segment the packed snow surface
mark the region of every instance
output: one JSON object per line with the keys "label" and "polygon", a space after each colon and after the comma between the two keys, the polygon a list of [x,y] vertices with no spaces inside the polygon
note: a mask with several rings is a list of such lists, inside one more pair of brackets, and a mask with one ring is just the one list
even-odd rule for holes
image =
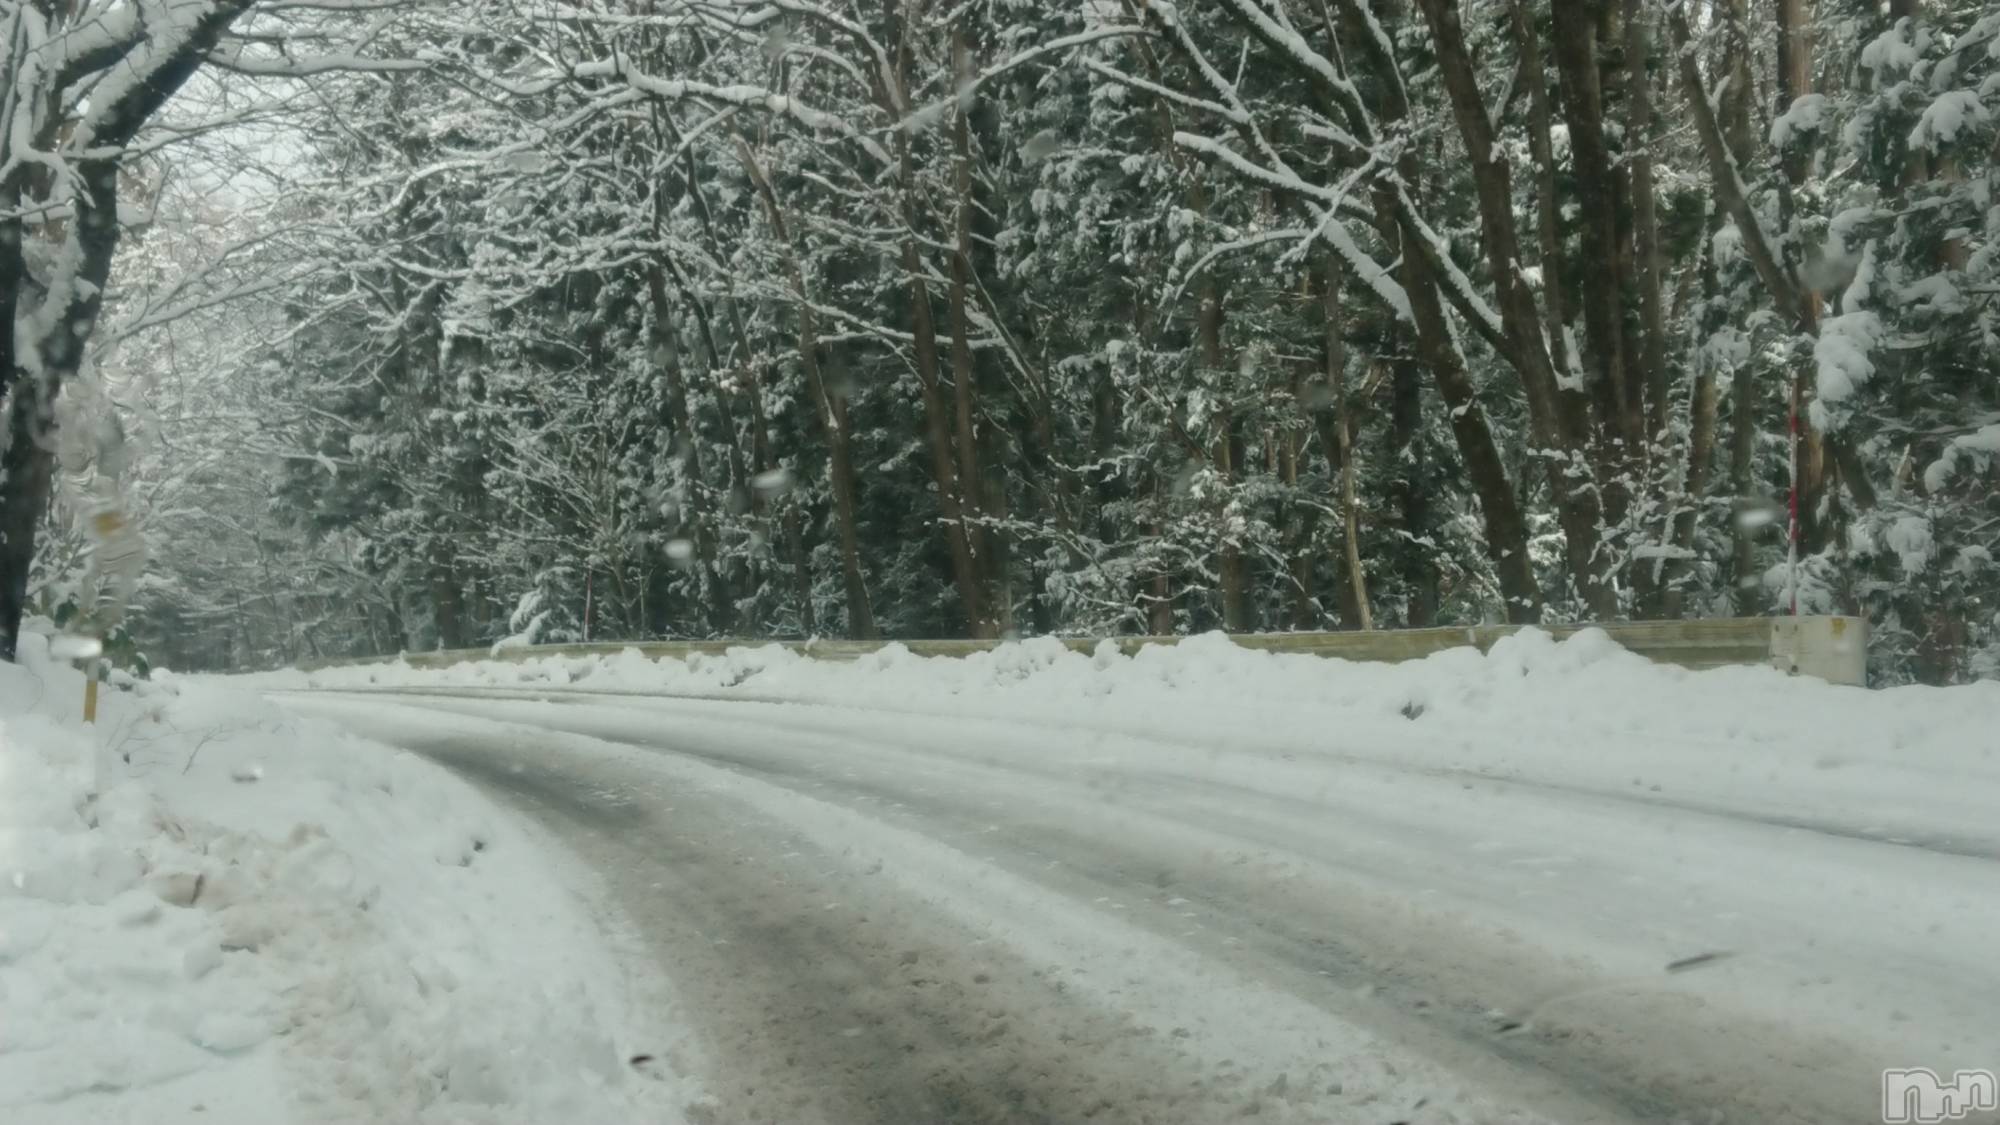
{"label": "packed snow surface", "polygon": [[[714,1063],[725,1109],[781,1091],[787,1105],[833,1105],[834,1076],[876,1075],[861,1106],[954,1074],[946,1099],[1072,1091],[1078,1117],[1101,1100],[1111,1120],[1210,1120],[1242,1113],[1299,1121],[1873,1120],[1884,1067],[2000,1067],[1993,935],[2000,932],[2000,685],[1867,692],[1751,667],[1694,672],[1646,663],[1592,630],[1560,643],[1532,630],[1496,644],[1392,666],[1253,652],[1213,635],[1127,655],[1032,640],[961,660],[920,658],[897,646],[844,664],[770,647],[655,662],[638,653],[471,663],[434,671],[389,664],[257,677],[279,699],[440,759],[572,829],[634,899],[653,903],[663,963],[703,982],[710,1036],[737,1046]],[[1004,950],[1031,982],[930,1008],[885,1000]],[[1162,1086],[1135,1082],[1163,1043],[1172,1047]],[[669,932],[681,912],[710,920],[692,937]],[[1057,1086],[1007,1087],[1021,1075],[1059,1072]],[[776,1003],[738,985],[774,973]],[[1090,1049],[1036,1044],[1028,1025]],[[879,1032],[904,1017],[930,1032]]]}

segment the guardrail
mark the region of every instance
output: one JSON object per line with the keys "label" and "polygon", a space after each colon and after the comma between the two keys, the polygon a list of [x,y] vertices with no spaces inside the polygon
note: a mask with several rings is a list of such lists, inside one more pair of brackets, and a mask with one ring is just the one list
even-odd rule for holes
{"label": "guardrail", "polygon": [[[1865,685],[1867,621],[1854,616],[1802,616],[1539,626],[1490,625],[1402,630],[1241,634],[1229,638],[1244,648],[1374,662],[1397,662],[1424,657],[1445,649],[1468,646],[1487,651],[1500,639],[1526,628],[1539,628],[1560,639],[1588,628],[1600,628],[1627,650],[1656,661],[1691,668],[1768,664],[1790,673],[1813,676],[1835,684]],[[991,649],[1001,642],[970,640],[857,641],[817,639],[806,641],[733,640],[572,644],[403,654],[402,659],[414,667],[437,668],[477,660],[519,661],[544,657],[604,654],[636,649],[647,657],[684,659],[692,654],[720,654],[732,648],[775,644],[820,660],[852,660],[897,642],[922,656],[961,657]],[[1145,647],[1177,644],[1183,638],[1172,636],[1121,636],[1108,638],[1068,637],[1056,638],[1075,651],[1091,653],[1107,639],[1129,654]],[[335,664],[360,664],[374,661],[343,661]]]}

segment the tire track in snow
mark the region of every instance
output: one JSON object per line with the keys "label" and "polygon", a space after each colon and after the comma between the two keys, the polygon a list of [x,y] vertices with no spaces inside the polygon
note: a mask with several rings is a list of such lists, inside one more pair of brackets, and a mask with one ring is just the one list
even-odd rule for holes
{"label": "tire track in snow", "polygon": [[[1240,852],[1285,852],[1358,870],[1410,847],[1469,869],[1557,876],[1542,857],[1565,852],[1592,875],[1576,884],[1590,897],[1553,909],[1632,914],[1623,937],[1603,965],[1580,979],[1544,981],[1477,945],[1398,949],[1413,934],[1340,913],[1341,882],[1301,884],[1295,871],[1267,873],[1283,890],[1245,883],[1238,898],[1188,886],[1180,894],[1235,923],[1236,955],[1275,982],[1308,971],[1259,945],[1268,914],[1283,938],[1310,937],[1322,961],[1329,932],[1395,995],[1398,965],[1414,966],[1426,1025],[1480,1021],[1468,997],[1501,993],[1506,1013],[1543,1012],[1537,1026],[1562,1038],[1547,1049],[1590,1090],[1594,1065],[1625,1118],[1706,1121],[1705,1106],[1733,1121],[1833,1123],[1868,1119],[1874,1066],[1993,1059],[1990,1019],[1965,1014],[1993,994],[1984,956],[1971,963],[1960,929],[1992,914],[1996,874],[1990,861],[1849,834],[1813,833],[1767,817],[1695,817],[1601,788],[1507,784],[1519,779],[1396,767],[1377,758],[1310,751],[1288,756],[1117,731],[1061,730],[1059,725],[921,712],[907,723],[882,720],[903,710],[719,704],[535,690],[489,708],[499,692],[414,692],[425,706],[581,729],[675,752],[721,748],[755,767],[798,776],[786,785],[957,846],[1079,902],[1131,892],[1173,851],[1168,829],[1232,838]],[[1486,817],[1547,826],[1545,851],[1487,851]],[[1660,970],[1669,960],[1714,948],[1748,952],[1718,965],[1664,987]],[[970,838],[964,828],[996,806],[1021,812],[991,844]],[[1729,928],[1730,910],[1742,911],[1750,941],[1708,944],[1701,931]],[[1466,899],[1490,944],[1501,899]],[[1389,897],[1420,902],[1429,893],[1420,868]],[[1889,1057],[1858,1062],[1842,1045],[1889,1048]],[[1335,996],[1325,1006],[1350,1017],[1366,1007]],[[1612,1120],[1610,1108],[1557,1116],[1578,1121]],[[1079,869],[1036,875],[1040,855]],[[1688,894],[1685,927],[1662,908]],[[1355,783],[1355,793],[1325,791],[1329,775]],[[1645,931],[1664,922],[1684,935],[1678,942]],[[1708,895],[1697,880],[1721,878],[1728,893]],[[950,783],[982,792],[979,801],[952,796]],[[1758,870],[1769,890],[1745,897]],[[1763,1012],[1782,1024],[1728,1018]],[[1137,824],[1145,845],[1117,837]],[[1175,938],[1168,920],[1146,925]],[[1440,973],[1466,986],[1440,988]],[[1147,913],[1131,900],[1131,921]]]}
{"label": "tire track in snow", "polygon": [[[1283,844],[1293,816],[1328,813],[1308,802],[1207,784],[1206,802],[1181,800],[1204,787],[1184,777],[1108,778],[1107,784],[1171,781],[1168,791],[1141,802],[1133,792],[1079,789],[1077,776],[1037,771],[1034,760],[952,757],[925,733],[872,731],[866,736],[831,734],[807,718],[755,714],[672,716],[644,707],[615,722],[596,710],[509,707],[508,717],[710,761],[898,823],[977,854],[1080,902],[1124,897],[1128,918],[1216,957],[1252,967],[1271,983],[1345,1017],[1366,1011],[1395,1040],[1453,1040],[1458,1048],[1431,1052],[1462,1073],[1512,1082],[1527,1104],[1571,1103],[1565,1121],[1701,1121],[1754,1106],[1756,1121],[1824,1125],[1866,1094],[1849,1081],[1861,1067],[1839,1067],[1837,1053],[1823,1050],[1811,1086],[1769,1082],[1763,1063],[1786,1038],[1784,1029],[1722,1019],[1688,997],[1662,997],[1661,981],[1553,976],[1535,984],[1534,958],[1483,962],[1467,948],[1399,949],[1414,933],[1386,931],[1322,886],[1285,885],[1285,877],[1174,846],[1230,820],[1217,846],[1237,848],[1237,860]],[[1507,978],[1520,1009],[1558,997],[1575,1018],[1553,1019],[1551,1034],[1504,1035],[1479,996],[1494,993],[1482,970]],[[1175,896],[1229,922],[1227,929],[1192,940],[1179,910],[1132,900],[1130,892],[1167,866],[1181,872],[1186,884]],[[977,790],[952,794],[933,784],[941,757],[953,771],[972,771]],[[1018,813],[1009,831],[987,840],[964,829],[993,819],[1002,803]],[[1230,802],[1255,798],[1296,807],[1277,818],[1251,803],[1228,815]],[[1102,816],[1107,795],[1121,798],[1115,819]],[[1475,960],[1461,967],[1446,962],[1469,953]],[[899,737],[911,744],[902,750],[882,745]],[[1793,1043],[1791,1060],[1814,1054]],[[1097,820],[1095,834],[1069,830]],[[736,738],[707,733],[733,727]]]}
{"label": "tire track in snow", "polygon": [[[515,735],[502,753],[493,738],[404,733],[392,740],[446,765],[549,827],[603,875],[620,909],[653,943],[689,1010],[702,1013],[710,1052],[720,1069],[706,1081],[719,1100],[690,1114],[696,1122],[851,1125],[925,1122],[1176,1123],[1232,1119],[1248,1111],[1279,1121],[1293,1119],[1230,1073],[1209,1073],[1168,1035],[1066,994],[1065,981],[899,897],[784,826],[717,794],[663,788],[656,777],[596,765],[587,778],[534,759],[534,735]],[[354,725],[378,736],[394,732],[391,723]]]}
{"label": "tire track in snow", "polygon": [[[803,720],[743,719],[738,726],[754,735],[774,732],[815,743],[814,760],[719,744],[684,727],[650,737],[571,722],[564,729],[653,751],[698,757],[785,787],[825,797],[965,848],[1081,902],[1116,902],[1134,920],[1228,961],[1258,968],[1269,982],[1345,1017],[1365,1009],[1386,1034],[1407,1043],[1447,1037],[1465,1049],[1432,1051],[1444,1065],[1498,1079],[1508,1067],[1535,1105],[1567,1100],[1563,1120],[1686,1123],[1733,1120],[1746,1110],[1761,1125],[1827,1125],[1868,1092],[1832,1076],[1845,1060],[1849,1079],[1867,1070],[1824,1047],[1817,1093],[1770,1080],[1764,1062],[1787,1029],[1719,1018],[1691,1000],[1660,1002],[1665,977],[1538,983],[1533,1006],[1563,1003],[1584,1009],[1584,1020],[1557,1019],[1548,1033],[1512,1034],[1487,1003],[1470,998],[1471,976],[1439,976],[1440,951],[1394,951],[1383,933],[1355,933],[1365,909],[1346,910],[1336,894],[1274,890],[1285,878],[1253,858],[1285,846],[1283,823],[1249,810],[1203,846],[1174,848],[1221,827],[1213,804],[1171,800],[1201,789],[1200,783],[1162,774],[1173,786],[1168,813],[1146,812],[1143,797],[1124,792],[1116,826],[1105,825],[1103,790],[1046,806],[1005,833],[991,835],[966,828],[1034,805],[998,787],[1008,774],[1033,774],[1038,782],[1058,779],[1020,762],[1001,769],[980,758],[988,784],[983,790],[940,791],[922,783],[935,746],[925,741],[900,755],[880,742],[834,735]],[[1178,902],[1228,924],[1203,936],[1190,931]],[[1239,795],[1298,804],[1303,812],[1325,813],[1322,807],[1242,790]],[[884,760],[879,770],[856,770],[862,757]],[[1478,1066],[1472,1053],[1489,1055],[1503,1067]],[[1523,961],[1506,969],[1529,977],[1534,971]],[[1621,1007],[1632,994],[1645,998],[1642,1006]],[[1792,1042],[1794,1058],[1816,1049]],[[1072,829],[1096,821],[1095,834]],[[1628,1018],[1637,1031],[1616,1027]]]}

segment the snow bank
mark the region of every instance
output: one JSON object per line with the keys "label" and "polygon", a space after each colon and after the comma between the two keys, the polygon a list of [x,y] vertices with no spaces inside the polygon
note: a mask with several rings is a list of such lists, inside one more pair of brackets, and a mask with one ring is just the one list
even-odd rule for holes
{"label": "snow bank", "polygon": [[48,658],[46,637],[27,635],[21,665],[0,665],[0,1120],[48,1125],[70,1122],[503,1122],[676,1120],[679,1091],[658,1071],[642,1076],[623,1060],[666,1045],[635,1041],[620,968],[582,907],[565,864],[460,781],[427,762],[282,713],[243,691],[177,679],[106,694],[96,728],[80,725],[81,675]]}
{"label": "snow bank", "polygon": [[1586,629],[1563,641],[1533,628],[1503,639],[1485,654],[1469,646],[1394,665],[1246,649],[1217,632],[1125,656],[1110,641],[1083,655],[1048,637],[1015,642],[962,658],[922,658],[898,643],[853,661],[819,660],[777,645],[734,647],[724,654],[655,660],[632,648],[616,654],[467,662],[436,670],[399,662],[237,676],[231,682],[263,690],[330,688],[570,687],[598,691],[735,696],[765,700],[984,709],[1013,714],[1022,706],[1044,711],[1106,700],[1189,707],[1340,709],[1397,716],[1414,701],[1438,716],[1547,718],[1550,703],[1560,704],[1568,719],[1597,723],[1616,710],[1635,727],[1664,723],[1775,734],[1800,731],[1794,707],[1838,716],[1843,724],[1866,717],[1985,714],[2000,700],[2000,683],[1953,689],[1898,688],[1876,692],[1837,686],[1759,666],[1695,671],[1649,661],[1623,649],[1602,630]]}
{"label": "snow bank", "polygon": [[897,644],[850,663],[820,662],[772,645],[655,663],[633,649],[614,656],[469,663],[434,671],[396,664],[250,677],[266,687],[544,688],[822,703],[917,713],[1042,720],[1070,730],[1095,730],[1224,748],[1385,759],[1599,790],[1657,786],[1672,799],[1769,813],[1855,807],[1854,795],[1866,793],[1870,831],[1985,836],[1991,829],[1989,795],[2000,791],[2000,757],[1989,731],[2000,711],[2000,682],[1945,689],[1909,687],[1870,692],[1754,667],[1694,671],[1656,664],[1621,649],[1601,630],[1587,630],[1561,642],[1532,629],[1503,640],[1486,654],[1467,647],[1400,664],[1373,664],[1241,649],[1218,633],[1124,656],[1108,643],[1086,656],[1048,639],[1029,640],[963,659],[919,658]]}

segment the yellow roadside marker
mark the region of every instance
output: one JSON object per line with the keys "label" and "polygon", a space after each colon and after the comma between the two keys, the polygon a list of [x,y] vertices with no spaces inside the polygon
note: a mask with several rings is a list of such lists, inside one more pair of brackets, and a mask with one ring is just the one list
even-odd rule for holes
{"label": "yellow roadside marker", "polygon": [[98,707],[100,662],[104,645],[103,637],[123,618],[126,605],[145,560],[143,540],[112,496],[86,518],[91,540],[91,563],[84,583],[88,592],[81,616],[94,635],[82,640],[82,663],[86,676],[83,720],[87,724],[94,724]]}

